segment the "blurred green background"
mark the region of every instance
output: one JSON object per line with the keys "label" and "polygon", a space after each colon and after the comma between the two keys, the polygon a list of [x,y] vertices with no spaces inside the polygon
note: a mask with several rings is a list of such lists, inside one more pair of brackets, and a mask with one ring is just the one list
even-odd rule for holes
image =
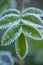
{"label": "blurred green background", "polygon": [[[19,9],[19,7],[18,0],[0,0],[0,16],[1,14],[4,10],[11,8],[14,8]],[[34,7],[39,8],[43,10],[43,0],[24,0],[24,9],[30,7]],[[4,50],[8,51],[11,51],[13,56],[13,57],[17,57],[16,53],[15,52],[15,48],[14,43],[10,45],[5,47],[6,46],[0,46],[0,52],[1,50],[6,51]],[[32,55],[27,55],[27,56],[24,60],[25,65],[27,64],[28,65],[43,65],[43,64],[38,63],[40,64],[35,63],[33,59],[34,59],[34,54]],[[1,40],[3,33],[7,30],[0,30],[0,43],[1,45]],[[16,64],[15,63],[15,65],[16,65]]]}

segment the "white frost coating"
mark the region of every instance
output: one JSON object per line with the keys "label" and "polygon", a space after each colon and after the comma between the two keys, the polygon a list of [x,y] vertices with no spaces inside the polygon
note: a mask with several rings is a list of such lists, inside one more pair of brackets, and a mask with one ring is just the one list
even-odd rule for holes
{"label": "white frost coating", "polygon": [[17,20],[12,23],[13,22],[11,22],[7,24],[3,25],[0,26],[0,29],[5,29],[9,28],[14,25],[17,26],[20,22],[20,20]]}
{"label": "white frost coating", "polygon": [[25,36],[26,46],[26,52],[23,58],[18,54],[16,47],[16,42],[15,44],[15,48],[17,56],[22,60],[25,58],[28,53],[28,44]]}
{"label": "white frost coating", "polygon": [[39,38],[37,37],[33,37],[32,38],[31,33],[26,32],[24,33],[23,31],[24,34],[32,39],[37,40],[43,40],[43,37]]}
{"label": "white frost coating", "polygon": [[[24,24],[33,28],[40,34],[41,38],[36,38],[29,36],[27,32],[25,32],[25,34],[33,39],[38,40],[42,40],[43,38],[43,37],[40,31],[38,31],[40,30],[36,28],[35,25],[34,25],[31,23],[27,23],[27,21],[22,20],[22,21]],[[36,26],[38,27],[37,24]]]}
{"label": "white frost coating", "polygon": [[[1,17],[5,14],[6,16],[6,13],[11,12],[15,12],[14,11],[18,13],[19,15],[20,13],[20,11],[15,9],[7,9],[9,10],[4,10],[1,15],[0,17]],[[13,14],[14,14],[15,13],[13,13]]]}
{"label": "white frost coating", "polygon": [[[8,57],[10,62],[11,62],[11,65],[14,65],[14,60],[12,56],[10,51],[0,51],[0,58],[2,62],[3,62],[2,65],[3,65],[3,63],[5,64],[6,63],[6,65],[8,64],[9,65],[9,64],[4,61],[5,60],[1,58],[4,56]],[[6,57],[6,59],[7,59],[7,58]]]}
{"label": "white frost coating", "polygon": [[33,16],[36,17],[43,25],[43,22],[41,18],[35,14],[29,13],[22,15],[22,17],[29,16]]}
{"label": "white frost coating", "polygon": [[28,13],[25,11],[32,10],[34,11],[34,10],[38,11],[42,14],[43,14],[43,10],[39,9],[40,8],[28,7],[30,8],[26,8],[23,12],[22,10],[23,14],[24,12]]}
{"label": "white frost coating", "polygon": [[8,17],[14,16],[15,18],[15,16],[19,17],[19,15],[15,14],[9,14],[7,15],[6,15],[0,18],[0,21]]}
{"label": "white frost coating", "polygon": [[[0,29],[5,29],[10,27],[11,25],[12,27],[12,23],[13,24],[17,25],[15,24],[19,23],[20,20],[19,19],[17,20],[13,22],[12,21],[7,23],[8,24],[0,25]],[[12,14],[8,15],[10,14],[6,15],[0,18],[0,22],[4,22],[2,21],[4,20],[8,17],[14,16],[13,17],[17,16],[19,18],[19,15]]]}
{"label": "white frost coating", "polygon": [[39,16],[42,17],[43,17],[43,13],[42,15]]}
{"label": "white frost coating", "polygon": [[[29,15],[34,16],[37,18],[41,21],[41,19],[38,15],[30,13],[25,13],[27,14],[23,14],[22,17],[27,16],[31,16]],[[39,15],[42,16],[43,16],[43,15]]]}
{"label": "white frost coating", "polygon": [[36,16],[43,17],[43,14],[40,14],[39,16],[39,14]]}
{"label": "white frost coating", "polygon": [[10,23],[9,24],[3,25],[0,26],[0,29],[6,29],[10,27],[12,27],[10,26],[14,24]]}
{"label": "white frost coating", "polygon": [[15,37],[13,34],[13,37],[9,39],[7,43],[4,44],[3,41],[5,38],[6,33],[7,35],[8,30],[9,30],[14,26],[12,26],[3,34],[1,42],[1,46],[6,46],[10,44],[16,40],[20,35],[22,31],[22,27],[21,26],[19,30],[16,34],[15,32]]}
{"label": "white frost coating", "polygon": [[22,19],[22,22],[27,25],[33,26],[37,28],[39,27],[43,28],[43,26],[42,26],[38,24],[32,23],[31,21],[27,21]]}

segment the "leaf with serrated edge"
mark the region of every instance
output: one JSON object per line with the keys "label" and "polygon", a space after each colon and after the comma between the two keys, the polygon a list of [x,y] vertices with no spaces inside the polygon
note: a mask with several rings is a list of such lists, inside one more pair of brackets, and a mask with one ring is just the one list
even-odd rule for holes
{"label": "leaf with serrated edge", "polygon": [[28,25],[32,26],[36,28],[43,28],[43,26],[33,23],[32,24],[30,20],[28,23],[28,21],[21,19],[22,23]]}
{"label": "leaf with serrated edge", "polygon": [[42,10],[38,8],[31,7],[26,9],[22,12],[25,14],[26,13],[31,13],[39,15],[38,14],[40,15],[43,14],[43,11]]}
{"label": "leaf with serrated edge", "polygon": [[19,15],[20,13],[20,11],[15,9],[10,9],[3,11],[0,17],[2,17],[9,14],[10,15],[11,14],[15,14]]}
{"label": "leaf with serrated edge", "polygon": [[21,34],[18,39],[17,39],[15,43],[15,47],[16,53],[21,60],[23,60],[26,56],[28,52],[28,44],[26,38],[22,32]]}
{"label": "leaf with serrated edge", "polygon": [[9,15],[10,14],[6,15],[0,18],[0,29],[5,29],[10,27],[11,26],[13,25],[11,24],[19,23],[19,16],[17,15],[11,14]]}
{"label": "leaf with serrated edge", "polygon": [[33,38],[31,39],[36,39],[37,40],[43,37],[42,36],[42,35],[40,31],[36,28],[32,26],[28,25],[22,25],[23,33],[27,36]]}
{"label": "leaf with serrated edge", "polygon": [[43,23],[40,17],[39,17],[34,14],[28,13],[30,14],[26,14],[22,15],[22,19],[28,21],[26,22],[30,22],[37,25],[43,26]]}
{"label": "leaf with serrated edge", "polygon": [[14,24],[11,28],[7,29],[7,31],[3,34],[1,42],[1,46],[6,46],[10,44],[16,40],[20,35],[22,31],[22,27],[18,26],[20,25],[16,26],[16,24],[14,27]]}

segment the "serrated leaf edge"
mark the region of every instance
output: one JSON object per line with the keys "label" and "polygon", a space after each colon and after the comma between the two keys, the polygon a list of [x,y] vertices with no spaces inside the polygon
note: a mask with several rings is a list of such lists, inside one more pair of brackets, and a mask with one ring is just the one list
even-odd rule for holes
{"label": "serrated leaf edge", "polygon": [[[34,38],[31,38],[33,37],[29,36],[31,39],[38,40],[42,40],[43,38],[43,37],[39,29],[34,26],[29,24],[30,23],[25,22],[27,23],[23,22],[24,24],[33,28],[38,31],[39,35],[40,33],[41,38],[36,38],[38,39]],[[22,21],[23,21],[23,20],[22,19]],[[23,31],[23,33],[24,33],[24,32]],[[27,36],[27,33],[26,34]]]}
{"label": "serrated leaf edge", "polygon": [[5,25],[1,25],[0,27],[1,31],[3,29],[7,29],[14,25],[15,27],[15,25],[19,25],[20,21],[20,19],[13,22],[14,23],[11,22]]}
{"label": "serrated leaf edge", "polygon": [[0,17],[4,16],[2,15],[10,11],[16,11],[19,15],[20,13],[20,11],[16,9],[6,9],[8,10],[5,10],[1,13]]}
{"label": "serrated leaf edge", "polygon": [[24,24],[36,27],[37,28],[41,27],[42,29],[43,27],[43,26],[42,26],[38,24],[33,23],[30,21],[28,21],[21,19]]}
{"label": "serrated leaf edge", "polygon": [[[15,50],[18,57],[22,60],[27,56],[28,53],[28,43],[27,43],[27,40],[26,40],[26,46],[27,48],[26,48],[26,52],[23,58],[20,57],[20,55],[17,53],[17,50],[16,50],[16,45],[15,45]],[[26,39],[26,37],[25,38]],[[16,44],[16,43],[15,44]]]}
{"label": "serrated leaf edge", "polygon": [[23,12],[22,10],[22,13],[26,12],[26,11],[31,9],[36,10],[42,12],[43,15],[43,10],[39,9],[40,8],[29,7],[30,8],[26,8]]}
{"label": "serrated leaf edge", "polygon": [[8,29],[7,30],[3,35],[1,41],[1,46],[5,46],[9,45],[17,39],[20,35],[22,31],[22,27],[20,27],[18,36],[16,36],[18,37],[12,40],[11,38],[10,42],[3,44],[4,36],[6,35],[7,31],[11,29],[13,26],[12,26]]}
{"label": "serrated leaf edge", "polygon": [[[5,29],[8,28],[13,25],[14,23],[15,25],[18,24],[20,21],[19,19],[15,21],[12,23],[12,22],[9,23],[4,25],[2,25],[0,26],[0,29]],[[9,14],[4,16],[0,18],[0,22],[3,21],[6,17],[17,16],[19,18],[19,15],[11,14],[10,15]],[[17,22],[16,22],[17,21]],[[16,23],[15,22],[16,22]]]}
{"label": "serrated leaf edge", "polygon": [[39,19],[42,24],[43,24],[42,20],[38,15],[30,13],[25,13],[27,14],[23,14],[22,17],[27,16],[34,16]]}

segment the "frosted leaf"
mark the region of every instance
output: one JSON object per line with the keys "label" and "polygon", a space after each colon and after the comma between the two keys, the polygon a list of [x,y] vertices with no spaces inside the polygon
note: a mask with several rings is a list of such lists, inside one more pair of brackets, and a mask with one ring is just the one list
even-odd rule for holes
{"label": "frosted leaf", "polygon": [[10,51],[0,51],[0,65],[14,65],[14,61]]}
{"label": "frosted leaf", "polygon": [[26,56],[28,52],[28,44],[26,38],[22,32],[21,34],[18,39],[17,39],[15,43],[15,47],[16,53],[21,60],[23,60]]}
{"label": "frosted leaf", "polygon": [[18,14],[16,15],[20,14],[20,11],[19,11],[15,9],[7,9],[9,10],[5,10],[4,13],[3,11],[0,17],[2,17],[9,14],[9,15],[12,14]]}
{"label": "frosted leaf", "polygon": [[3,35],[2,37],[1,44],[3,46],[9,45],[10,44],[16,40],[20,35],[22,31],[22,28],[18,25],[19,26],[14,25],[12,26],[8,29],[7,30]]}
{"label": "frosted leaf", "polygon": [[40,31],[36,28],[32,26],[28,25],[22,25],[23,33],[27,36],[32,38],[33,39],[37,40],[43,37],[42,36],[42,35]]}
{"label": "frosted leaf", "polygon": [[34,25],[31,21],[27,21],[22,19],[22,23],[26,25],[28,25],[38,28],[42,28],[43,26],[39,25],[40,24],[35,24],[34,22]]}
{"label": "frosted leaf", "polygon": [[19,16],[17,15],[11,14],[9,15],[10,14],[6,15],[0,18],[0,29],[9,28],[11,26],[12,26],[13,23],[14,25],[16,20],[16,23],[20,21],[17,20],[19,20]]}
{"label": "frosted leaf", "polygon": [[25,14],[26,13],[30,13],[37,14],[38,15],[43,14],[43,10],[42,10],[38,8],[31,7],[26,9],[22,12]]}
{"label": "frosted leaf", "polygon": [[28,21],[26,22],[31,22],[31,23],[43,26],[43,22],[42,22],[41,18],[40,18],[34,14],[28,13],[30,14],[26,14],[22,15],[22,19]]}

